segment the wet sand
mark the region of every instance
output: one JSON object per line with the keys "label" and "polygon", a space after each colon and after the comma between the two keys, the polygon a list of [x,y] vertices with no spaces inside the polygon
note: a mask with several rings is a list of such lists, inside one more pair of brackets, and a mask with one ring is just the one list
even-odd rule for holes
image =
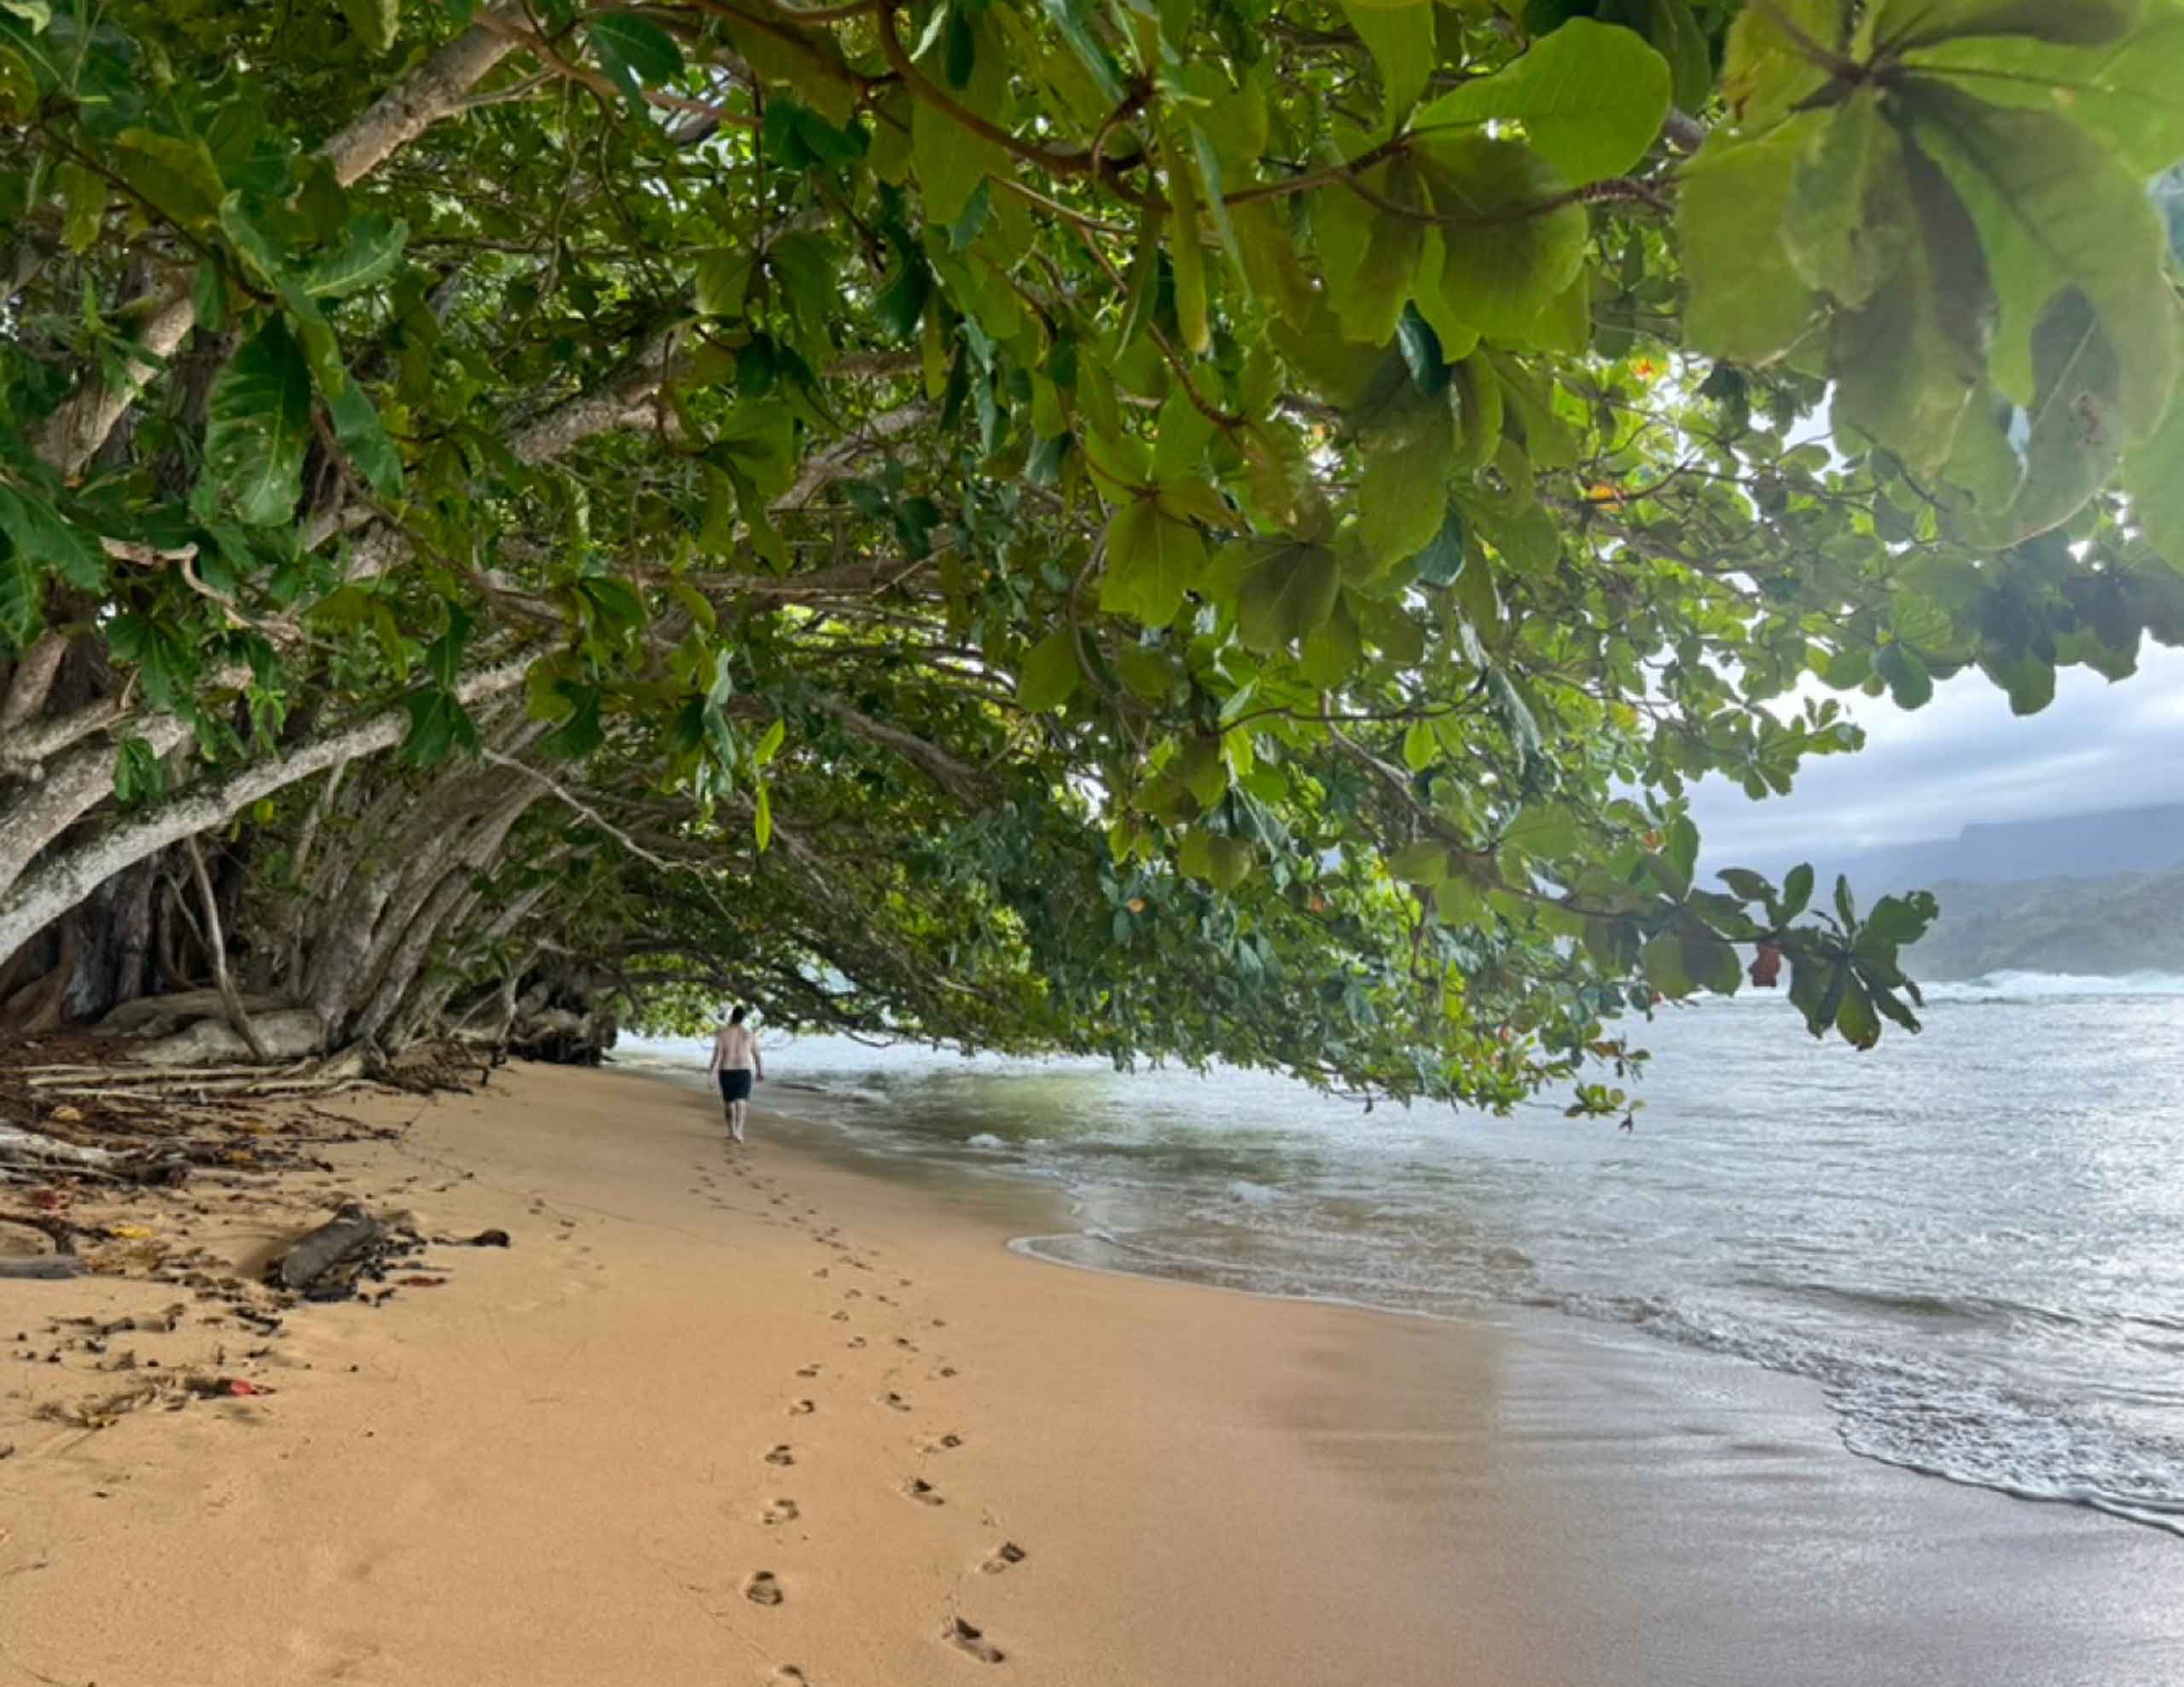
{"label": "wet sand", "polygon": [[[1,1363],[0,1684],[391,1683],[1161,1684],[2151,1684],[2184,1681],[2184,1541],[2144,1528],[1939,1483],[1849,1458],[1807,1386],[1554,1322],[1461,1326],[1068,1270],[1008,1253],[1007,1236],[1058,1226],[1035,1190],[883,1174],[762,1117],[746,1150],[730,1149],[705,1095],[656,1077],[526,1068],[422,1111],[400,1142],[338,1149],[336,1184],[450,1233],[504,1227],[511,1249],[432,1249],[416,1269],[448,1281],[387,1303],[299,1308],[275,1341],[195,1319],[139,1343],[168,1364],[250,1361],[277,1393],[133,1414],[96,1432],[35,1419],[32,1409],[112,1387],[82,1355],[46,1365],[38,1335],[53,1318],[154,1312],[175,1292],[148,1283],[0,1283],[0,1338],[26,1332]],[[271,1242],[241,1223],[225,1244],[247,1261]],[[352,1111],[406,1120],[415,1102],[374,1102]]]}

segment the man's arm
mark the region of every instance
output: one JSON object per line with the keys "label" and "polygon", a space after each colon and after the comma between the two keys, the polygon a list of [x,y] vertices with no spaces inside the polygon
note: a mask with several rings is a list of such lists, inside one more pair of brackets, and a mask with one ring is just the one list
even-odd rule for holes
{"label": "man's arm", "polygon": [[713,1037],[711,1058],[709,1065],[709,1078],[717,1083],[720,1073],[723,1057],[722,1038],[717,1031]]}
{"label": "man's arm", "polygon": [[751,1049],[755,1080],[763,1081],[764,1078],[763,1057],[758,1036],[753,1032],[751,1041]]}

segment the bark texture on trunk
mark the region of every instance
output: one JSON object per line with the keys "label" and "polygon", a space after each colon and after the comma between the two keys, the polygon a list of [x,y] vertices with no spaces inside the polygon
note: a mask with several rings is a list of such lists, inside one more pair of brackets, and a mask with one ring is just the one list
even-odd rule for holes
{"label": "bark texture on trunk", "polygon": [[[8,957],[41,928],[88,897],[106,877],[195,833],[218,826],[252,802],[328,769],[340,761],[382,751],[399,742],[408,725],[407,712],[396,708],[327,734],[267,761],[253,764],[143,811],[119,817],[95,837],[43,860],[0,894],[0,960]],[[481,671],[459,682],[456,694],[468,703],[508,690],[523,680],[528,661],[518,658]]]}

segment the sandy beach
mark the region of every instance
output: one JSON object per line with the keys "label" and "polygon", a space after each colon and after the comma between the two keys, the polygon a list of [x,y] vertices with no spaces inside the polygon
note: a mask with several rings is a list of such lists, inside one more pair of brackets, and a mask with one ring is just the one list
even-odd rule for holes
{"label": "sandy beach", "polygon": [[[270,1338],[200,1302],[165,1328],[68,1343],[64,1319],[160,1321],[176,1290],[121,1278],[1,1286],[0,1684],[534,1683],[1077,1684],[2148,1683],[2184,1678],[2184,1544],[2155,1531],[1915,1477],[1847,1457],[1808,1388],[1751,1369],[1547,1327],[1457,1325],[1068,1270],[1009,1253],[1007,1238],[1056,1222],[1036,1190],[882,1176],[763,1117],[738,1151],[696,1088],[639,1073],[516,1067],[470,1097],[350,1103],[401,1135],[328,1151],[334,1172],[288,1190],[287,1214],[240,1202],[212,1245],[247,1270],[339,1194],[409,1208],[434,1233],[507,1229],[510,1248],[430,1248],[390,1300],[298,1307]],[[207,1365],[274,1392],[130,1413],[94,1430],[38,1415],[113,1393],[130,1367]]]}

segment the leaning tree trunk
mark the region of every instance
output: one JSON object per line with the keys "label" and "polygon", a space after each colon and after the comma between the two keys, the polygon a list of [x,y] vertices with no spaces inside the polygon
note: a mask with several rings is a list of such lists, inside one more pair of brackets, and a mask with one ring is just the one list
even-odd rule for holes
{"label": "leaning tree trunk", "polygon": [[[5,891],[0,891],[0,960],[9,957],[41,928],[85,899],[107,877],[194,833],[220,826],[251,803],[328,769],[340,761],[385,750],[400,740],[409,723],[405,710],[393,709],[319,736],[270,759],[249,765],[137,812],[122,816],[86,841],[55,850]],[[511,689],[523,680],[528,660],[515,658],[465,677],[455,689],[466,703]],[[110,781],[110,763],[102,776]]]}
{"label": "leaning tree trunk", "polygon": [[523,787],[484,818],[444,869],[427,895],[398,928],[390,921],[394,939],[386,948],[370,992],[349,1031],[357,1039],[373,1039],[391,1021],[423,966],[444,923],[467,895],[476,875],[489,868],[522,812],[537,800],[537,791]]}

